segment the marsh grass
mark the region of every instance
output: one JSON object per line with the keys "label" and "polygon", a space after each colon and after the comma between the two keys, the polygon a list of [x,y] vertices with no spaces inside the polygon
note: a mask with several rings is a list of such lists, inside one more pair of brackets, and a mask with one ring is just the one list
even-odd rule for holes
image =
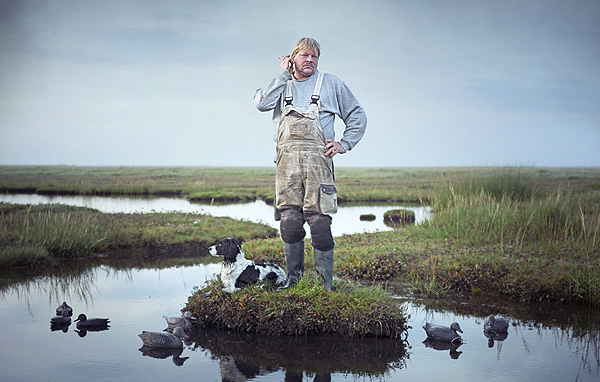
{"label": "marsh grass", "polygon": [[[440,240],[452,239],[455,246],[474,248],[484,245],[486,250],[471,261],[470,256],[460,255],[460,261],[440,260],[447,270],[441,271],[431,267],[429,274],[419,276],[424,280],[432,280],[438,273],[445,273],[441,279],[452,284],[455,289],[478,290],[494,289],[518,295],[534,294],[541,298],[549,298],[562,288],[566,291],[560,299],[585,301],[600,305],[600,277],[598,256],[600,249],[600,207],[597,194],[581,194],[568,184],[552,189],[541,189],[535,175],[527,168],[510,168],[487,174],[473,173],[460,176],[446,176],[432,201],[435,218],[423,225],[431,237]],[[539,278],[534,275],[539,273],[544,278]]]}
{"label": "marsh grass", "polygon": [[94,247],[102,241],[102,237],[95,213],[79,208],[70,208],[66,209],[59,206],[49,206],[42,208],[31,206],[13,206],[12,208],[3,207],[1,211],[0,228],[0,240],[3,244],[1,262],[15,263],[21,261],[25,262],[32,261],[36,262],[45,261],[51,256],[56,257],[75,257],[90,253]]}
{"label": "marsh grass", "polygon": [[258,333],[277,336],[282,335],[302,336],[307,335],[339,335],[345,337],[363,337],[367,336],[397,338],[405,335],[407,315],[404,308],[400,306],[392,299],[391,294],[378,286],[368,287],[357,286],[347,281],[336,281],[332,292],[325,291],[318,276],[311,274],[306,274],[295,287],[284,291],[278,291],[265,284],[247,287],[230,295],[221,291],[217,280],[212,280],[203,288],[194,292],[189,298],[185,310],[189,310],[197,317],[199,326],[225,328],[238,331]]}
{"label": "marsh grass", "polygon": [[519,171],[515,171],[513,179],[507,169],[498,176],[491,174],[483,178],[471,176],[461,179],[449,179],[441,185],[441,189],[433,200],[433,207],[436,216],[428,225],[444,237],[451,237],[458,241],[472,244],[492,242],[520,250],[533,245],[542,251],[555,252],[565,248],[575,249],[582,259],[590,258],[591,253],[599,251],[600,207],[598,203],[576,194],[572,188],[564,186],[548,192],[541,192],[532,179]]}
{"label": "marsh grass", "polygon": [[[253,200],[260,199],[270,202],[274,198],[275,188],[275,167],[269,167],[84,167],[62,166],[0,166],[0,192],[23,192],[47,194],[112,195],[179,195],[201,201]],[[418,168],[410,169],[396,168],[382,169],[336,168],[336,183],[340,185],[338,199],[340,203],[356,201],[367,202],[419,202],[428,199],[436,178],[445,169],[431,168]]]}
{"label": "marsh grass", "polygon": [[385,212],[383,216],[385,224],[393,226],[399,225],[401,226],[407,224],[415,224],[415,212],[411,210],[401,209],[394,209]]}
{"label": "marsh grass", "polygon": [[276,230],[266,225],[226,218],[194,213],[112,214],[102,213],[93,209],[60,205],[12,205],[0,204],[0,267],[31,265],[42,263],[52,263],[57,259],[73,257],[83,257],[101,253],[115,253],[122,249],[137,250],[171,256],[183,252],[197,256],[205,256],[207,247],[234,232],[243,240],[272,237],[276,236]]}
{"label": "marsh grass", "polygon": [[[336,237],[335,275],[362,280],[395,280],[412,284],[415,290],[424,294],[442,294],[452,292],[479,294],[493,293],[528,301],[534,300],[572,302],[600,305],[600,170],[596,168],[483,167],[479,168],[386,168],[380,169],[336,168],[336,180],[342,201],[369,201],[384,200],[388,202],[411,200],[430,204],[433,209],[433,219],[418,226],[403,226],[401,230]],[[217,200],[220,196],[269,199],[274,193],[274,168],[148,168],[0,166],[0,190],[34,192],[41,187],[59,192],[105,192],[112,194],[123,192],[178,192],[182,195],[198,195]],[[229,220],[212,220],[208,217],[157,214],[144,216],[115,215],[96,215],[103,234],[95,248],[101,251],[127,247],[165,247],[197,241],[211,244],[227,236],[241,236],[247,257],[260,261],[273,261],[284,265],[283,245],[274,230]],[[53,258],[48,249],[33,242],[16,247],[6,243],[20,236],[7,225],[0,231],[2,258],[22,256],[23,260]],[[307,270],[314,266],[310,240],[306,240],[305,253]]]}

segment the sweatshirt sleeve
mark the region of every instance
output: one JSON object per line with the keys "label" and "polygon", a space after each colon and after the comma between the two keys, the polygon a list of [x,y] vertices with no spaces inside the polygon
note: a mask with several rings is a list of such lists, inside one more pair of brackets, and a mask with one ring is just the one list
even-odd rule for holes
{"label": "sweatshirt sleeve", "polygon": [[367,119],[365,111],[347,85],[342,81],[340,84],[339,90],[337,93],[340,110],[340,116],[344,122],[345,128],[340,143],[344,148],[347,151],[351,150],[362,138],[366,130],[367,123]]}
{"label": "sweatshirt sleeve", "polygon": [[281,95],[288,80],[292,79],[292,75],[286,70],[282,70],[279,74],[273,78],[269,85],[265,88],[257,89],[254,96],[254,101],[255,105],[259,111],[269,111],[274,109],[280,100]]}

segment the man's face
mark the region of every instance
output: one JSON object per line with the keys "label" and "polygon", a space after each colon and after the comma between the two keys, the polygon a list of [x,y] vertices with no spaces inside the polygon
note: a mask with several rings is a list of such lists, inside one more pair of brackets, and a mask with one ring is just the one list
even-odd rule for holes
{"label": "man's face", "polygon": [[316,53],[311,50],[299,50],[292,58],[294,65],[295,70],[294,75],[296,79],[301,80],[305,79],[309,77],[314,74],[317,68],[318,61],[318,57]]}

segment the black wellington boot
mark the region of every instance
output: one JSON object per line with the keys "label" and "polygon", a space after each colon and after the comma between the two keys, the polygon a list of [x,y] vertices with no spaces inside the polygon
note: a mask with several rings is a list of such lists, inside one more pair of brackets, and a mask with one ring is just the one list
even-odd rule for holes
{"label": "black wellington boot", "polygon": [[314,247],[315,264],[316,270],[319,275],[323,281],[323,287],[328,291],[332,291],[333,275],[334,248],[327,251],[321,251],[315,248]]}
{"label": "black wellington boot", "polygon": [[288,274],[287,280],[285,285],[277,289],[280,290],[284,290],[293,287],[298,281],[302,275],[304,271],[304,240],[300,240],[300,241],[290,244],[284,242],[285,253],[286,259],[286,266]]}

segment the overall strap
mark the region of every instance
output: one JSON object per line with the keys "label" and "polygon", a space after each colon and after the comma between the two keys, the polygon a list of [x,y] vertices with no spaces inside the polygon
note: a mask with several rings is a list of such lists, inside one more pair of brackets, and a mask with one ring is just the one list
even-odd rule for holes
{"label": "overall strap", "polygon": [[292,80],[288,80],[286,86],[285,106],[292,105],[293,96],[292,95]]}
{"label": "overall strap", "polygon": [[[318,73],[317,81],[315,85],[315,88],[311,97],[311,103],[317,104],[320,98],[320,92],[323,80],[324,75],[323,71]],[[293,98],[292,93],[292,80],[288,80],[286,85],[285,106],[292,105]]]}
{"label": "overall strap", "polygon": [[313,94],[311,97],[311,103],[317,104],[320,98],[320,92],[323,80],[324,73],[323,72],[319,72],[317,79],[317,80]]}

